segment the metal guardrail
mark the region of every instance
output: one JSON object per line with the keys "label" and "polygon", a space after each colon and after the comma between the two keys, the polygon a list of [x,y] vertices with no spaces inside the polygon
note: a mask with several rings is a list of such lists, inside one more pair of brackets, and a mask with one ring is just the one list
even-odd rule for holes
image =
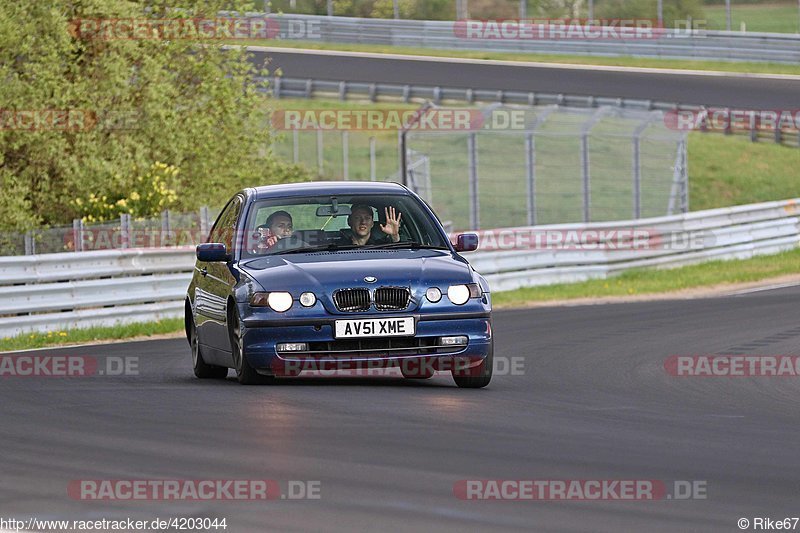
{"label": "metal guardrail", "polygon": [[[718,259],[745,258],[793,249],[800,246],[800,199],[711,210],[665,217],[602,223],[540,226],[483,231],[483,246],[492,248],[492,237],[531,231],[541,232],[593,231],[600,235],[597,245],[600,249],[541,249],[480,251],[467,255],[473,266],[487,277],[493,291],[511,290],[519,287],[607,278],[633,268],[649,267],[668,268]],[[29,331],[48,331],[182,316],[184,298],[194,263],[194,248],[134,249],[8,257],[0,257],[0,336],[6,337]],[[662,239],[668,235],[680,242],[695,243],[674,249],[657,246],[635,249],[604,246],[612,230],[648,230],[651,238]]]}
{"label": "metal guardrail", "polygon": [[[266,15],[280,24],[280,35],[282,39],[340,43],[405,46],[411,46],[434,49],[604,56],[627,56],[678,59],[695,59],[763,62],[800,63],[800,35],[792,34],[662,29],[653,38],[627,39],[602,39],[570,38],[570,32],[552,39],[532,38],[467,38],[464,28],[465,21],[432,21],[377,19],[290,14]],[[313,28],[313,31],[298,31],[298,28]],[[264,13],[253,13],[248,15],[264,17]]]}
{"label": "metal guardrail", "polygon": [[[658,110],[668,112],[686,111],[698,114],[708,110],[705,106],[636,99],[549,93],[428,86],[355,82],[277,77],[259,78],[269,82],[268,91],[274,98],[295,98],[312,99],[317,98],[346,100],[393,101],[408,103],[432,102],[437,105],[452,103],[456,104],[491,103],[516,104],[534,106],[551,105],[594,108],[606,106],[640,110]],[[753,143],[763,140],[800,148],[800,130],[789,127],[784,123],[776,124],[772,128],[758,127],[751,121],[747,129],[729,128],[723,132],[729,134],[747,135]],[[704,130],[700,131],[718,132],[718,130]]]}
{"label": "metal guardrail", "polygon": [[183,312],[183,300],[194,260],[194,247],[183,248],[107,250],[90,252],[76,252],[23,256],[0,257],[0,336],[9,336],[28,331],[53,331],[92,326],[108,326],[120,323],[149,321],[178,316]]}

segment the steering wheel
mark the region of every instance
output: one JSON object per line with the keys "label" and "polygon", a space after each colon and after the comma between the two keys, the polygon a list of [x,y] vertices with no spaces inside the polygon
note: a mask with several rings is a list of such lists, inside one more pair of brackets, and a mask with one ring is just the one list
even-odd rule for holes
{"label": "steering wheel", "polygon": [[296,249],[308,246],[308,244],[304,241],[295,235],[291,235],[291,236],[280,239],[268,250],[273,251],[281,251],[285,250]]}

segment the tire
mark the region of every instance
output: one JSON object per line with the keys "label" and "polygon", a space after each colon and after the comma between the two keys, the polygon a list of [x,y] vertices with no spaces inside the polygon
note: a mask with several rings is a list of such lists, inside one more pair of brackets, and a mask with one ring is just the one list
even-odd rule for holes
{"label": "tire", "polygon": [[493,341],[492,341],[487,356],[479,366],[460,371],[453,368],[451,372],[456,385],[460,388],[482,388],[488,385],[491,380],[493,371]]}
{"label": "tire", "polygon": [[252,368],[244,355],[243,333],[238,315],[235,308],[229,312],[229,331],[234,367],[239,383],[245,385],[257,385],[270,383],[274,381],[274,377],[261,375]]}
{"label": "tire", "polygon": [[407,360],[403,360],[400,364],[400,368],[403,378],[419,380],[430,379],[436,373],[430,365],[426,365],[424,361],[418,361],[410,362]]}
{"label": "tire", "polygon": [[187,316],[188,328],[188,338],[191,349],[194,375],[198,378],[203,379],[226,379],[229,370],[225,367],[218,366],[205,363],[199,343],[193,318]]}

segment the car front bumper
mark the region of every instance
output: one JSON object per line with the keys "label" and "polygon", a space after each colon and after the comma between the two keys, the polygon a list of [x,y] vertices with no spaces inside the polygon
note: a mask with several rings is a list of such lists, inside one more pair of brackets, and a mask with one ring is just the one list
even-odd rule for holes
{"label": "car front bumper", "polygon": [[[375,314],[336,317],[282,318],[266,319],[251,317],[244,319],[244,352],[250,365],[261,373],[282,376],[295,376],[309,371],[326,372],[337,370],[368,370],[394,367],[407,368],[427,368],[438,371],[453,370],[467,371],[478,366],[489,356],[492,349],[491,314],[487,311],[426,314],[402,313],[397,315],[381,314],[384,318],[413,316],[415,320],[415,335],[411,337],[391,337],[356,339],[334,339],[334,323],[338,319],[376,318]],[[277,345],[281,343],[306,343],[309,349],[301,352],[278,351]],[[464,335],[468,342],[452,346],[438,345],[438,338]]]}

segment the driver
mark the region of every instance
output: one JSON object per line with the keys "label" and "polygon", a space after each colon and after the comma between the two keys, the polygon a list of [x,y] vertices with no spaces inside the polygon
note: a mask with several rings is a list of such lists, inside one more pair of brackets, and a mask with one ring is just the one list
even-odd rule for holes
{"label": "driver", "polygon": [[293,223],[291,215],[287,211],[279,210],[269,215],[264,224],[258,226],[257,230],[259,234],[259,242],[256,248],[256,253],[263,253],[268,249],[273,246],[281,239],[286,238],[291,236],[293,232]]}
{"label": "driver", "polygon": [[342,244],[352,244],[360,246],[370,244],[381,244],[391,242],[399,242],[400,238],[399,233],[400,223],[402,214],[396,211],[394,207],[385,207],[386,224],[380,224],[380,230],[385,235],[373,235],[372,230],[374,226],[373,213],[373,209],[369,205],[363,204],[356,204],[351,207],[351,212],[348,218],[348,225],[352,233],[350,236],[345,232],[342,236]]}

